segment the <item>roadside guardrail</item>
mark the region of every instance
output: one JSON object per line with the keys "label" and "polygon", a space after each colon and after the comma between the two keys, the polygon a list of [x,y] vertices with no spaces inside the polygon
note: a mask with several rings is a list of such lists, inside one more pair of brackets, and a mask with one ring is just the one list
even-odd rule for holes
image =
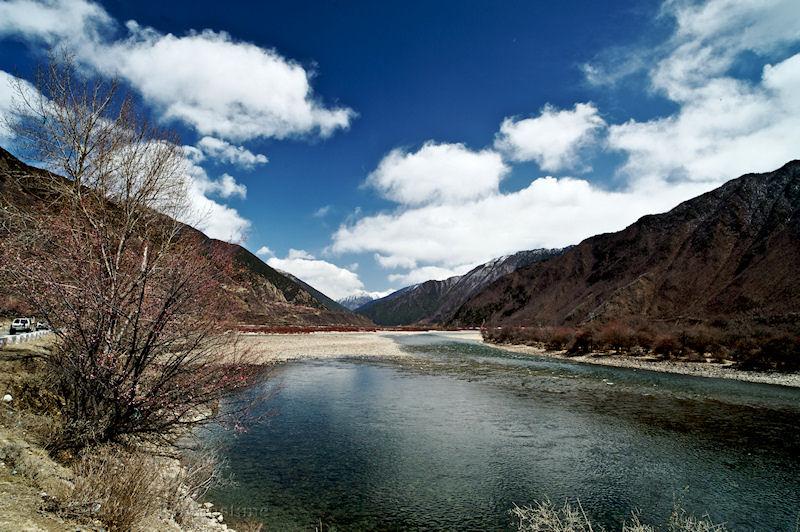
{"label": "roadside guardrail", "polygon": [[11,335],[4,335],[0,336],[0,348],[10,345],[31,341],[42,337],[52,332],[48,330],[41,330],[27,333],[23,333]]}

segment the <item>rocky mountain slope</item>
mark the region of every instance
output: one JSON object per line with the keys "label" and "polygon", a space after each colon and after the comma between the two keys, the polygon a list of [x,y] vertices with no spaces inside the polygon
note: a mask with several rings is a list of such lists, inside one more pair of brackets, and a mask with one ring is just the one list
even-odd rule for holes
{"label": "rocky mountain slope", "polygon": [[379,325],[406,325],[415,323],[430,324],[442,323],[448,321],[459,307],[474,294],[497,279],[519,268],[560,254],[562,250],[538,250],[524,251],[498,258],[477,267],[462,276],[456,276],[440,281],[433,280],[406,288],[358,308],[357,312],[366,316]]}
{"label": "rocky mountain slope", "polygon": [[[201,234],[211,248],[224,249],[233,262],[232,282],[225,287],[234,301],[235,320],[248,325],[293,325],[312,326],[343,325],[371,325],[368,319],[347,310],[320,292],[299,280],[272,268],[241,246],[209,238]],[[0,147],[0,199],[32,211],[44,207],[40,197],[34,193],[37,179],[59,178],[25,164]],[[9,298],[4,298],[0,287],[0,305]],[[9,310],[0,308],[0,313]]]}
{"label": "rocky mountain slope", "polygon": [[560,256],[522,268],[501,278],[477,293],[459,309],[449,321],[450,325],[517,325],[578,324],[594,321],[634,318],[656,321],[712,322],[716,320],[753,320],[762,323],[797,323],[800,310],[800,161],[794,161],[771,173],[743,175],[710,192],[683,203],[667,213],[644,217],[620,232],[599,235],[583,241]]}

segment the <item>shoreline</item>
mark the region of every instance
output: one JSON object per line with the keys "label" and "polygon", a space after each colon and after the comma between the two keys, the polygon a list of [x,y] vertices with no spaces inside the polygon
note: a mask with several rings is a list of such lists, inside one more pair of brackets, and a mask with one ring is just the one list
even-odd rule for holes
{"label": "shoreline", "polygon": [[664,361],[646,357],[600,353],[592,353],[585,355],[569,356],[563,351],[547,351],[541,348],[517,344],[494,344],[480,340],[484,345],[517,353],[537,356],[570,362],[620,368],[637,369],[699,377],[724,379],[755,383],[776,385],[800,388],[800,373],[777,373],[738,370],[729,365],[707,362]]}
{"label": "shoreline", "polygon": [[481,341],[480,333],[475,331],[410,331],[379,330],[358,332],[338,331],[316,331],[302,334],[288,333],[240,333],[238,340],[240,346],[249,350],[260,363],[280,363],[305,359],[331,359],[347,357],[370,358],[407,358],[412,357],[392,337],[431,333],[460,340]]}
{"label": "shoreline", "polygon": [[633,369],[637,369],[699,377],[717,378],[800,388],[800,373],[774,373],[738,370],[723,364],[703,362],[664,361],[651,358],[598,353],[568,357],[563,351],[547,351],[541,348],[517,344],[496,344],[485,342],[477,330],[445,331],[434,330],[416,331],[378,330],[357,332],[337,331],[317,331],[305,334],[265,333],[242,333],[239,338],[243,346],[250,348],[262,363],[282,363],[307,359],[331,359],[348,357],[361,358],[384,358],[405,359],[411,357],[392,337],[422,334],[432,334],[457,340],[474,342],[485,346],[517,353],[574,363]]}

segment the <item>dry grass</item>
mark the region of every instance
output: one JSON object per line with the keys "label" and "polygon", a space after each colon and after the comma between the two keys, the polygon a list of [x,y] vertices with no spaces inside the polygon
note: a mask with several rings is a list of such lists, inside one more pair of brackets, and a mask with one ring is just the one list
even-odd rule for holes
{"label": "dry grass", "polygon": [[99,520],[112,531],[128,531],[140,529],[147,518],[158,514],[162,508],[162,500],[166,498],[168,487],[164,485],[159,465],[154,458],[143,454],[113,447],[102,447],[85,454],[74,466],[75,480],[73,493],[61,504],[61,513],[74,517],[81,517]]}
{"label": "dry grass", "polygon": [[562,507],[558,507],[549,500],[545,500],[536,503],[532,506],[526,506],[520,507],[515,505],[511,512],[512,516],[516,521],[518,532],[591,532],[595,530],[579,502],[575,508],[567,501]]}
{"label": "dry grass", "polygon": [[[567,500],[560,508],[547,499],[532,505],[522,507],[515,505],[510,512],[515,522],[515,528],[520,532],[601,532],[604,528],[593,525],[580,503],[571,504]],[[714,524],[708,516],[696,517],[688,513],[677,504],[663,530],[667,532],[725,532],[726,528],[721,524]],[[638,514],[634,512],[629,521],[622,523],[621,532],[655,532],[663,529],[642,523]]]}

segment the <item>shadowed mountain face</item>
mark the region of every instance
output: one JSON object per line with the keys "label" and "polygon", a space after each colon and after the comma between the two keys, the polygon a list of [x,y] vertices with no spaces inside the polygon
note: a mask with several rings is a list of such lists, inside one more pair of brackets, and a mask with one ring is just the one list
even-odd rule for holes
{"label": "shadowed mountain face", "polygon": [[794,161],[771,173],[745,175],[729,182],[715,190],[683,203],[667,213],[644,217],[623,231],[592,237],[551,260],[530,265],[503,277],[477,293],[456,312],[450,325],[514,325],[581,324],[589,321],[636,317],[652,320],[710,320],[731,318],[777,322],[796,319],[800,306],[800,161]]}
{"label": "shadowed mountain face", "polygon": [[[244,325],[291,325],[315,326],[338,325],[371,325],[368,319],[347,310],[320,292],[299,280],[273,269],[243,247],[209,238],[198,231],[187,227],[186,230],[196,232],[204,238],[211,249],[219,249],[228,252],[221,254],[234,262],[230,282],[226,284],[227,295],[234,301],[234,318]],[[25,164],[0,147],[0,200],[25,208],[31,212],[45,207],[37,184],[38,180],[61,178]],[[4,300],[3,295],[0,288],[0,303]],[[0,308],[0,315],[9,309]]]}
{"label": "shadowed mountain face", "polygon": [[448,321],[459,307],[471,296],[497,279],[523,266],[548,259],[561,253],[561,250],[549,250],[542,249],[520,252],[493,260],[477,267],[462,276],[456,276],[440,281],[429,281],[400,290],[380,299],[368,303],[357,309],[358,313],[367,316],[376,323],[382,325],[406,325],[415,323],[430,324],[442,323]]}

